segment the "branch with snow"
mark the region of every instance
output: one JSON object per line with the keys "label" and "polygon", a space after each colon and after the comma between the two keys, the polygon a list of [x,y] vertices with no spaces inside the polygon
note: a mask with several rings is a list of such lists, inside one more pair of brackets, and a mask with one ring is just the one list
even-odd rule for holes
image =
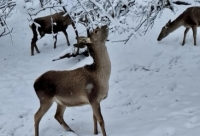
{"label": "branch with snow", "polygon": [[173,4],[172,0],[147,0],[143,1],[139,0],[70,0],[71,4],[67,3],[63,3],[63,1],[59,0],[40,0],[39,7],[35,8],[33,6],[29,6],[27,9],[30,16],[33,16],[44,10],[49,8],[55,10],[55,12],[59,12],[61,10],[65,10],[71,17],[77,26],[77,23],[81,23],[86,26],[87,30],[91,31],[97,27],[100,27],[104,25],[108,25],[112,32],[117,32],[120,34],[127,32],[131,35],[125,40],[121,40],[125,43],[134,35],[138,35],[144,34],[154,25],[154,21],[158,16],[162,14],[162,12],[166,7],[173,11]]}
{"label": "branch with snow", "polygon": [[[86,0],[77,0],[77,4],[73,7],[70,10],[70,14],[77,24],[79,22],[84,22],[86,27],[90,29],[93,29],[99,26],[105,25],[109,25],[109,27],[112,31],[110,32],[116,32],[120,33],[129,32],[130,34],[128,38],[124,40],[120,40],[126,43],[131,37],[131,36],[142,33],[145,34],[150,29],[148,28],[152,28],[154,24],[154,20],[160,15],[165,8],[169,8],[170,10],[174,11],[173,7],[173,3],[172,0],[147,0],[145,1],[137,0]],[[85,22],[81,20],[86,20]],[[85,18],[87,19],[82,19]]]}
{"label": "branch with snow", "polygon": [[6,20],[11,16],[16,5],[16,2],[12,0],[8,1],[2,1],[4,0],[0,1],[0,23],[2,27],[2,31],[0,35],[0,37],[4,36],[9,34],[11,38],[12,44],[13,42],[12,37],[12,33],[11,35],[13,28],[10,28],[8,25]]}
{"label": "branch with snow", "polygon": [[10,34],[11,34],[11,33],[13,29],[13,27],[10,31],[6,32],[6,28],[5,27],[3,31],[0,35],[0,37]]}

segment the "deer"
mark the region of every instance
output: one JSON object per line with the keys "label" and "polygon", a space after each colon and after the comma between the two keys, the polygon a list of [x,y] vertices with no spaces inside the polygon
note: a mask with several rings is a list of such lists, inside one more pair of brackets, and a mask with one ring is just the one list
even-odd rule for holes
{"label": "deer", "polygon": [[76,29],[76,27],[74,23],[69,14],[65,15],[67,13],[63,12],[59,12],[54,14],[42,17],[36,18],[35,17],[34,21],[30,27],[33,33],[33,37],[31,43],[31,54],[33,57],[34,53],[34,48],[36,49],[37,53],[41,53],[40,52],[36,44],[36,43],[38,40],[38,35],[40,35],[40,39],[46,35],[44,34],[54,34],[53,36],[55,40],[54,41],[54,50],[56,47],[57,37],[57,33],[62,31],[66,38],[68,46],[70,45],[70,44],[66,30],[70,24],[71,24],[75,31],[76,37],[78,37],[78,33]]}
{"label": "deer", "polygon": [[193,32],[194,45],[196,46],[197,27],[199,27],[200,25],[200,7],[198,6],[194,6],[196,7],[190,7],[188,8],[173,21],[169,20],[166,24],[162,29],[157,39],[159,41],[166,37],[171,33],[180,27],[183,26],[186,28],[184,32],[184,38],[183,36],[182,47],[185,43],[186,36],[191,27]]}
{"label": "deer", "polygon": [[92,58],[93,58],[93,63],[73,70],[56,71],[52,70],[46,72],[37,78],[34,83],[34,88],[37,96],[40,102],[40,106],[38,110],[34,115],[35,129],[35,136],[39,136],[39,123],[44,114],[45,114],[55,101],[57,104],[57,109],[54,117],[61,125],[66,131],[74,132],[67,124],[63,119],[63,115],[66,107],[81,106],[81,105],[90,104],[92,108],[93,114],[94,130],[94,134],[98,134],[98,126],[97,121],[101,127],[102,135],[106,136],[105,125],[103,117],[101,111],[100,102],[107,97],[109,88],[109,80],[111,72],[111,64],[107,48],[105,45],[108,35],[108,26],[104,25],[93,30],[89,35],[89,40],[84,40],[87,41],[86,45]]}

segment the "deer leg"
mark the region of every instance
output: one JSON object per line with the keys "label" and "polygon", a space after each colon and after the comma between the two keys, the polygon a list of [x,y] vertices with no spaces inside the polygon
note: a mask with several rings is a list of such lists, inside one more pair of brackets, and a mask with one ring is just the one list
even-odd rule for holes
{"label": "deer leg", "polygon": [[31,43],[31,56],[35,55],[34,54],[34,49],[35,43]]}
{"label": "deer leg", "polygon": [[87,29],[87,35],[89,38],[89,32],[90,34],[88,27]]}
{"label": "deer leg", "polygon": [[98,102],[95,102],[91,103],[91,104],[93,112],[94,126],[94,134],[97,134],[98,132],[96,122],[98,121],[99,124],[101,128],[103,136],[106,136],[105,126],[103,118],[101,113],[100,104]]}
{"label": "deer leg", "polygon": [[94,134],[98,134],[98,133],[97,120],[94,114],[93,115],[94,127]]}
{"label": "deer leg", "polygon": [[68,46],[70,46],[70,45],[67,32],[65,31],[63,31],[64,34],[66,38]]}
{"label": "deer leg", "polygon": [[[41,53],[40,52],[36,44],[36,43],[35,41],[35,46],[34,46],[37,52],[37,53]],[[41,35],[40,40],[43,36],[44,37],[45,34],[43,33],[39,34]]]}
{"label": "deer leg", "polygon": [[57,38],[57,34],[56,34],[52,37],[54,37],[54,50],[56,48]]}
{"label": "deer leg", "polygon": [[59,104],[57,104],[57,110],[55,116],[54,116],[57,121],[62,125],[60,126],[64,126],[62,127],[67,131],[75,132],[66,124],[66,123],[63,118],[64,110],[65,112],[66,107]]}
{"label": "deer leg", "polygon": [[34,53],[34,47],[38,53],[40,53],[37,47],[36,43],[38,39],[36,38],[38,37],[34,37],[32,38],[31,47],[31,54],[33,57]]}
{"label": "deer leg", "polygon": [[196,44],[196,39],[197,31],[197,27],[195,26],[192,27],[193,32],[194,44],[195,46]]}
{"label": "deer leg", "polygon": [[184,32],[184,36],[182,44],[182,47],[185,43],[186,36],[190,28],[186,28]]}
{"label": "deer leg", "polygon": [[76,37],[79,37],[78,32],[74,23],[72,21],[72,27],[73,27],[75,31]]}
{"label": "deer leg", "polygon": [[35,46],[34,46],[37,52],[37,53],[41,53],[40,52],[35,42]]}
{"label": "deer leg", "polygon": [[37,112],[36,112],[34,117],[35,123],[35,136],[39,136],[39,123],[44,114],[45,114],[52,105],[53,103],[53,101],[46,101],[48,99],[45,98],[43,99],[44,101],[40,101],[40,107]]}

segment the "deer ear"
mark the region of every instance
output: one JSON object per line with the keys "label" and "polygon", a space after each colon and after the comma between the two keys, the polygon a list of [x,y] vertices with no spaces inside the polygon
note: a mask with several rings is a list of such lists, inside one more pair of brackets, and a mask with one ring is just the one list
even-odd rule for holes
{"label": "deer ear", "polygon": [[170,24],[171,23],[171,19],[170,19],[167,24]]}
{"label": "deer ear", "polygon": [[166,23],[165,28],[166,28],[170,25],[171,21],[171,19]]}

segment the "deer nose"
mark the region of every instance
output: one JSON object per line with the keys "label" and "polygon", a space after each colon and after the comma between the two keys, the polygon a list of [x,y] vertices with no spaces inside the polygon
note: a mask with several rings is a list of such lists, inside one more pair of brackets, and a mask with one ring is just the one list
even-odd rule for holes
{"label": "deer nose", "polygon": [[160,39],[158,36],[157,41],[161,41],[161,37]]}

